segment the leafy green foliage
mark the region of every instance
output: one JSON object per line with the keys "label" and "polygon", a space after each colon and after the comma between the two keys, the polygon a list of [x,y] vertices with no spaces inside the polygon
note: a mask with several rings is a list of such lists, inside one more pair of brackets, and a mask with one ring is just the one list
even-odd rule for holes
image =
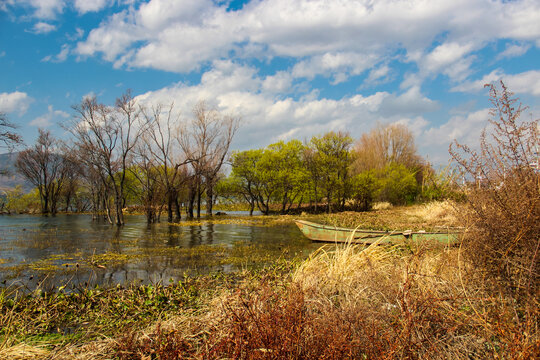
{"label": "leafy green foliage", "polygon": [[386,166],[382,170],[378,172],[378,187],[377,196],[380,201],[387,201],[395,205],[401,205],[411,203],[413,202],[418,192],[418,187],[415,176],[416,174],[402,164],[392,163]]}
{"label": "leafy green foliage", "polygon": [[4,205],[5,210],[11,213],[38,212],[40,208],[40,197],[37,188],[35,188],[30,192],[25,195],[22,189],[22,185],[17,185],[14,189],[6,192],[6,199]]}
{"label": "leafy green foliage", "polygon": [[353,201],[353,208],[358,211],[367,211],[371,209],[372,204],[374,200],[374,196],[377,190],[378,182],[376,177],[373,171],[365,171],[351,178],[351,197]]}

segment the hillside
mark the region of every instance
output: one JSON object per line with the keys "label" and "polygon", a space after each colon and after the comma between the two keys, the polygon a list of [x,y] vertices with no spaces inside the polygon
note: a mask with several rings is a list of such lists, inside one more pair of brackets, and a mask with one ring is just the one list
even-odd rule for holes
{"label": "hillside", "polygon": [[20,184],[23,186],[23,190],[27,192],[31,190],[33,186],[27,181],[21,175],[17,173],[15,166],[15,162],[18,152],[0,154],[0,170],[8,172],[4,175],[0,175],[0,192],[13,189],[16,186]]}

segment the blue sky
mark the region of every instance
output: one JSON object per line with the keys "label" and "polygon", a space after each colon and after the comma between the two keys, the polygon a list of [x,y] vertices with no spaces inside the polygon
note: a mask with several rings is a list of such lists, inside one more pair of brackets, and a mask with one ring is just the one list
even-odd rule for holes
{"label": "blue sky", "polygon": [[58,138],[67,136],[59,125],[73,118],[72,105],[79,103],[84,96],[95,93],[100,101],[109,104],[129,88],[142,104],[174,103],[186,122],[194,105],[200,100],[205,100],[225,113],[240,115],[243,121],[232,148],[240,150],[261,147],[280,140],[303,139],[332,130],[345,130],[357,139],[377,123],[404,123],[415,133],[420,153],[436,164],[446,164],[448,144],[454,139],[473,145],[487,121],[490,104],[483,84],[502,79],[530,109],[533,118],[538,118],[540,91],[540,4],[537,0],[509,1],[487,0],[379,0],[375,1],[351,0],[254,0],[250,1],[190,0],[0,0],[0,109],[17,125],[27,144],[35,140],[38,128],[49,128]]}

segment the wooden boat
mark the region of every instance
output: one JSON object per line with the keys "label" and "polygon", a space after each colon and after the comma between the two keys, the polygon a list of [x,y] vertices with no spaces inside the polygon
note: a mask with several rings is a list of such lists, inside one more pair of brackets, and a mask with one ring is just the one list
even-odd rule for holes
{"label": "wooden boat", "polygon": [[392,244],[412,242],[434,242],[447,245],[455,244],[458,240],[458,233],[444,232],[431,232],[419,231],[415,232],[408,230],[400,232],[379,231],[375,230],[355,229],[346,228],[324,225],[302,220],[295,220],[295,223],[305,236],[313,241],[321,242],[344,243],[363,244],[368,245],[376,242],[382,244]]}

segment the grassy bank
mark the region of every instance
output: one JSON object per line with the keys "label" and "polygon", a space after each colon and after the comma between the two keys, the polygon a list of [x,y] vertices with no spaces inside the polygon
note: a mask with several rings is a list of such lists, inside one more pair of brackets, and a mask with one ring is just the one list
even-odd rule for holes
{"label": "grassy bank", "polygon": [[[13,293],[13,288],[0,293],[0,358],[101,359],[284,359],[406,359],[534,358],[540,355],[538,324],[538,299],[520,303],[486,285],[485,280],[464,257],[462,248],[426,247],[385,247],[373,245],[367,248],[357,246],[323,247],[304,261],[278,262],[261,270],[187,278],[179,283],[107,289],[81,288],[47,294],[37,292],[32,294]],[[347,213],[315,216],[310,219],[337,225],[398,229],[457,225],[455,209],[447,203],[380,210],[369,213]],[[274,222],[291,222],[290,216],[270,219]]]}

